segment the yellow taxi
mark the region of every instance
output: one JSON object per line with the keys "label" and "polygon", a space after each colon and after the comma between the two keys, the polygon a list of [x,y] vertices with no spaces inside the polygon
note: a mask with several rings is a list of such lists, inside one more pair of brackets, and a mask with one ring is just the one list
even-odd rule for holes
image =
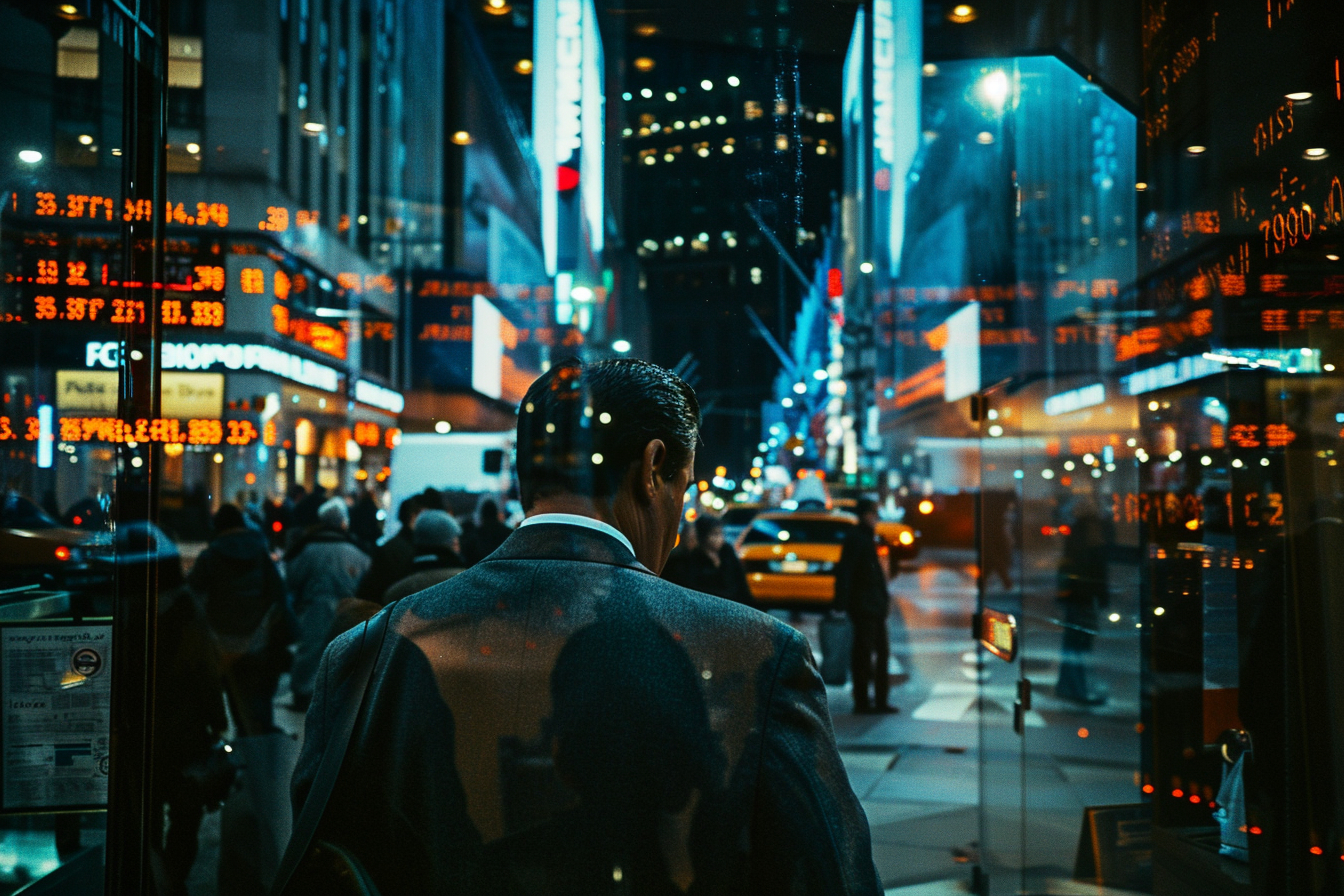
{"label": "yellow taxi", "polygon": [[857,524],[857,517],[849,513],[822,511],[772,511],[759,513],[738,539],[736,547],[745,572],[752,599],[758,604],[827,607],[834,598],[836,565],[840,558],[844,540]]}

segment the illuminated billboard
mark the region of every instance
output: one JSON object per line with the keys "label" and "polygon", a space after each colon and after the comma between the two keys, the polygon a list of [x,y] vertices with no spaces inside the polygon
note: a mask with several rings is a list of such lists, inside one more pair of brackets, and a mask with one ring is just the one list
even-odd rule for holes
{"label": "illuminated billboard", "polygon": [[[541,180],[542,237],[547,275],[554,277],[561,271],[576,271],[585,252],[595,255],[603,249],[603,144],[604,122],[603,55],[593,0],[539,0],[535,8],[534,85],[534,144]],[[581,234],[586,231],[587,247],[581,243]]]}
{"label": "illuminated billboard", "polygon": [[574,329],[555,326],[553,292],[549,287],[493,284],[482,280],[471,280],[420,272],[414,275],[411,314],[413,388],[441,392],[472,392],[505,402],[516,403],[541,371],[544,352],[556,349],[574,351],[581,342],[581,335]]}

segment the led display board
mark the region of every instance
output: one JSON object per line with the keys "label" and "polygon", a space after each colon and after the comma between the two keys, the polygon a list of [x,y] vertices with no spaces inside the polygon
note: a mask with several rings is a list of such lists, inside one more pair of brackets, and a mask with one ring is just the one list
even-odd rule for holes
{"label": "led display board", "polygon": [[557,349],[573,351],[583,342],[577,329],[556,326],[552,290],[548,287],[500,285],[421,272],[414,276],[411,323],[413,387],[443,392],[470,391],[508,402],[516,402],[542,369],[543,351]]}

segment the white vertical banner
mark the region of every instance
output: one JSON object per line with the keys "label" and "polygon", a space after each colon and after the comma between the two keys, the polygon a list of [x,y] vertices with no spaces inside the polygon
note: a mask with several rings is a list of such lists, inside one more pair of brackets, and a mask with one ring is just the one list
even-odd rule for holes
{"label": "white vertical banner", "polygon": [[541,230],[545,267],[549,276],[555,276],[557,267],[557,167],[560,160],[556,158],[556,90],[551,87],[557,84],[557,0],[536,0],[534,8],[533,145],[539,169],[541,200]]}
{"label": "white vertical banner", "polygon": [[495,399],[500,399],[502,394],[502,363],[504,348],[502,333],[502,316],[498,309],[484,296],[478,294],[473,297],[472,318],[472,387],[474,391]]}
{"label": "white vertical banner", "polygon": [[605,104],[604,91],[604,59],[594,0],[583,0],[582,36],[583,48],[581,113],[582,117],[581,134],[581,193],[588,226],[591,252],[596,255],[603,251],[605,234],[604,161]]}

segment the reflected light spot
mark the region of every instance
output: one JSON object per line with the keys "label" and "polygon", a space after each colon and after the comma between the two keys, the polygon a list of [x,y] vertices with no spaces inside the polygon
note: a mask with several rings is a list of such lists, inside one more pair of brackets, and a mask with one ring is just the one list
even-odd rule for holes
{"label": "reflected light spot", "polygon": [[951,22],[959,24],[969,23],[977,18],[977,14],[975,10],[972,6],[965,4],[958,4],[948,13],[947,18]]}

